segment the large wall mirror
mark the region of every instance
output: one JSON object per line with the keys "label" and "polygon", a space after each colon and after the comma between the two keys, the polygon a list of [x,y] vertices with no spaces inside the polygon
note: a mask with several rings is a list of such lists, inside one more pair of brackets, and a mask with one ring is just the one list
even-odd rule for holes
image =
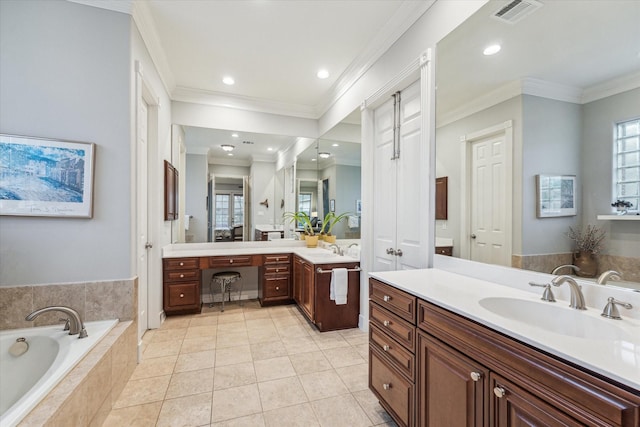
{"label": "large wall mirror", "polygon": [[[509,1],[490,1],[437,45],[436,177],[448,177],[448,219],[436,221],[436,246],[450,247],[453,256],[550,273],[556,266],[572,263],[573,242],[566,235],[570,228],[581,229],[590,224],[601,228],[606,234],[604,249],[597,255],[600,271],[615,270],[622,272],[624,287],[640,289],[640,220],[599,220],[598,215],[614,215],[614,129],[617,122],[640,119],[640,1],[546,1],[509,21],[494,17]],[[575,175],[575,215],[538,218],[536,214],[536,175]],[[482,51],[491,45],[500,45],[500,51],[486,56]],[[640,141],[635,138],[636,163]]]}
{"label": "large wall mirror", "polygon": [[355,216],[342,222],[331,231],[339,238],[360,238],[360,220],[355,213],[361,190],[359,110],[358,110],[317,140],[295,137],[185,126],[176,126],[182,134],[186,149],[185,174],[185,243],[252,241],[294,237],[295,229],[282,218],[286,211],[307,210],[321,221],[331,205],[337,213],[352,212]]}

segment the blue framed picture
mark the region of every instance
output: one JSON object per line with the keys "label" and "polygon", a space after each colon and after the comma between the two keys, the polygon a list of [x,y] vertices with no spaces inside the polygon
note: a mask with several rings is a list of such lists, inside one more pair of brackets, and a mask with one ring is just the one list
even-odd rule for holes
{"label": "blue framed picture", "polygon": [[95,144],[89,143],[0,134],[0,215],[74,217],[91,218],[92,214]]}

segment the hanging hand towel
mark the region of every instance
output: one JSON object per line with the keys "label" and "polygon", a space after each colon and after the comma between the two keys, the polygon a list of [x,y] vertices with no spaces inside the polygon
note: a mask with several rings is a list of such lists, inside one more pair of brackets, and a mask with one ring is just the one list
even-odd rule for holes
{"label": "hanging hand towel", "polygon": [[348,219],[348,227],[353,229],[354,228],[358,228],[359,226],[359,217],[357,216],[349,216]]}
{"label": "hanging hand towel", "polygon": [[185,230],[189,231],[190,221],[191,215],[185,215],[184,220],[184,224]]}
{"label": "hanging hand towel", "polygon": [[332,270],[332,274],[330,286],[330,299],[335,301],[335,305],[343,305],[347,303],[348,283],[348,272],[346,268],[335,268]]}

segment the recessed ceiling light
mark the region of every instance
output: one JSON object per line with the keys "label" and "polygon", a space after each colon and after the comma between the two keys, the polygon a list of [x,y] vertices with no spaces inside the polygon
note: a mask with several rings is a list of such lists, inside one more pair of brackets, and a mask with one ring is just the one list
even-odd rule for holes
{"label": "recessed ceiling light", "polygon": [[498,44],[495,44],[488,46],[484,49],[483,54],[487,56],[493,55],[497,53],[501,50],[501,46]]}
{"label": "recessed ceiling light", "polygon": [[312,158],[311,161],[314,162],[318,160],[316,158]]}
{"label": "recessed ceiling light", "polygon": [[231,136],[234,138],[238,138],[240,136],[236,133],[233,133]]}
{"label": "recessed ceiling light", "polygon": [[330,157],[331,155],[330,153],[326,152],[322,152],[318,153],[319,154],[317,155],[321,158],[325,159]]}
{"label": "recessed ceiling light", "polygon": [[329,73],[326,69],[322,69],[317,72],[317,77],[320,79],[325,79],[329,77]]}
{"label": "recessed ceiling light", "polygon": [[233,153],[229,153],[231,152],[227,153],[228,156],[233,156]]}
{"label": "recessed ceiling light", "polygon": [[267,150],[268,151],[273,151],[273,148],[272,147],[268,147]]}
{"label": "recessed ceiling light", "polygon": [[340,145],[338,143],[334,143],[333,145],[332,143],[332,147],[337,147]]}
{"label": "recessed ceiling light", "polygon": [[229,85],[234,85],[235,81],[232,77],[228,76],[224,76],[222,81],[223,81],[224,84]]}
{"label": "recessed ceiling light", "polygon": [[224,144],[220,146],[224,151],[229,152],[233,151],[235,147],[233,145],[225,144]]}

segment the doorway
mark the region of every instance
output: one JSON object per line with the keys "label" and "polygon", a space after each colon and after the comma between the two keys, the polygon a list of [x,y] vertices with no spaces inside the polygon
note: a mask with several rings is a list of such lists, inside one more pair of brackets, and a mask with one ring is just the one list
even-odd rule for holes
{"label": "doorway", "polygon": [[466,196],[464,202],[469,209],[462,208],[463,217],[462,224],[461,248],[462,256],[473,261],[507,266],[511,266],[512,240],[512,125],[510,121],[462,137],[464,163],[462,184],[467,188],[463,192]]}

